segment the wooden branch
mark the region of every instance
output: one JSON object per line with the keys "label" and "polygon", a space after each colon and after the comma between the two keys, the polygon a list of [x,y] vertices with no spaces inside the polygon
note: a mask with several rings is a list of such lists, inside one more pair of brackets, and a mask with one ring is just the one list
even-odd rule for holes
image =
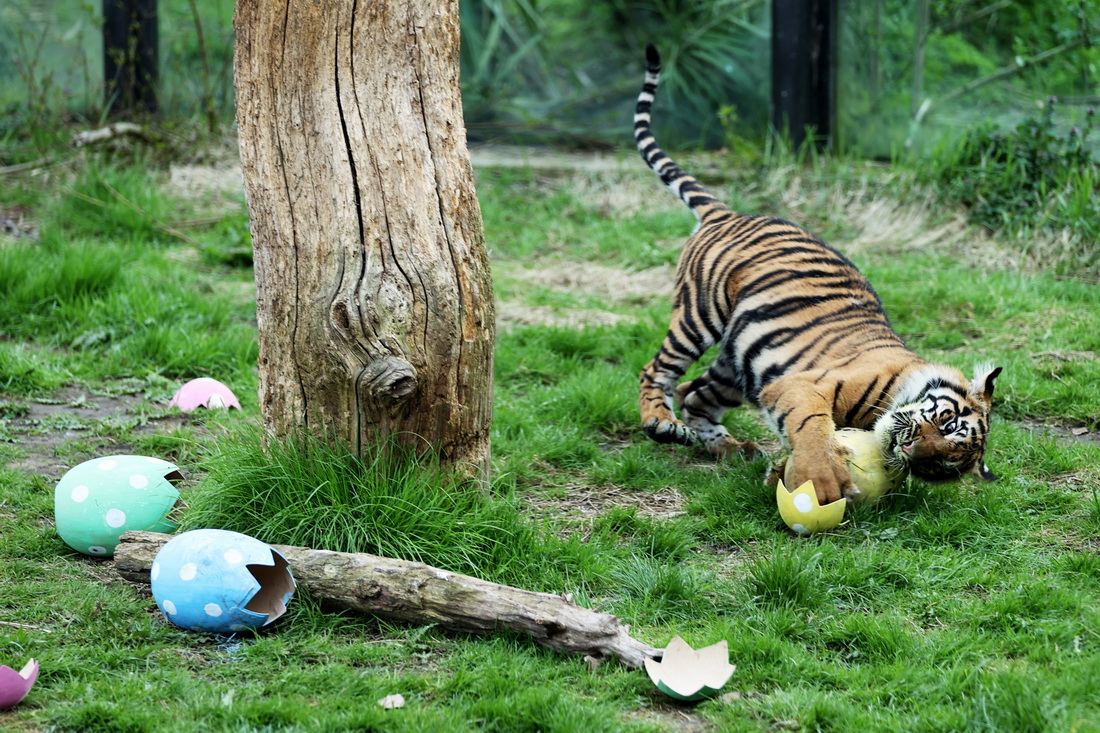
{"label": "wooden branch", "polygon": [[947,34],[952,33],[974,22],[994,13],[1011,5],[1014,0],[998,0],[978,10],[963,18],[936,26],[935,30],[943,34]]}
{"label": "wooden branch", "polygon": [[52,166],[58,163],[59,159],[55,157],[49,157],[35,161],[7,166],[0,167],[0,175],[10,175]]}
{"label": "wooden branch", "polygon": [[945,94],[936,100],[927,97],[914,111],[911,118],[910,129],[905,144],[906,149],[910,148],[918,130],[924,119],[935,104],[941,105],[945,102],[973,91],[983,86],[1015,75],[1027,68],[1088,44],[1087,37],[1081,37],[1025,59],[1019,59],[1017,63],[972,81]]}
{"label": "wooden branch", "polygon": [[0,621],[0,626],[24,630],[28,630],[39,631],[45,633],[52,633],[52,631],[39,626],[12,622]]}
{"label": "wooden branch", "polygon": [[83,131],[74,135],[70,144],[74,147],[81,147],[106,141],[121,136],[131,136],[136,137],[147,143],[152,143],[156,141],[138,124],[126,122],[117,122],[96,130]]}
{"label": "wooden branch", "polygon": [[[633,638],[616,617],[578,606],[568,597],[524,590],[438,569],[424,564],[357,553],[344,553],[291,546],[273,545],[286,559],[298,584],[327,606],[377,616],[384,619],[418,625],[435,624],[452,631],[484,634],[506,629],[530,636],[539,645],[564,653],[579,654],[596,659],[615,657],[629,667],[642,668],[645,658],[659,658],[662,652]],[[157,551],[172,537],[163,533],[124,532],[114,554],[116,569],[122,578],[136,583],[149,583],[149,571]]]}
{"label": "wooden branch", "polygon": [[1087,39],[1082,37],[1042,52],[1026,59],[1021,58],[1018,62],[970,82],[943,95],[937,100],[937,104],[941,104],[949,100],[969,93],[983,86],[1015,75],[1029,67],[1037,65],[1057,56],[1086,45]]}

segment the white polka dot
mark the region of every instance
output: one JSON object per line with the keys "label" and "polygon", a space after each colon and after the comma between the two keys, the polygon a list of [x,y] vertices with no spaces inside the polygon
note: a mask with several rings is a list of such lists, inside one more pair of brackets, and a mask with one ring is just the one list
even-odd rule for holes
{"label": "white polka dot", "polygon": [[108,459],[100,462],[97,467],[101,470],[106,471],[112,470],[117,467],[117,462],[113,460]]}
{"label": "white polka dot", "polygon": [[230,626],[230,630],[237,632],[252,630],[250,629],[252,628],[244,624],[237,623]]}
{"label": "white polka dot", "polygon": [[123,526],[126,520],[126,516],[124,512],[118,509],[111,509],[106,513],[105,520],[107,525],[113,528],[118,528]]}
{"label": "white polka dot", "polygon": [[223,408],[227,407],[225,400],[220,394],[215,393],[210,395],[207,401],[207,407],[212,409]]}
{"label": "white polka dot", "polygon": [[813,503],[810,497],[805,494],[800,494],[794,497],[793,502],[795,507],[799,512],[806,513],[810,512],[813,508]]}
{"label": "white polka dot", "polygon": [[129,483],[133,488],[138,489],[146,488],[148,485],[148,478],[141,474],[136,474],[129,477]]}
{"label": "white polka dot", "polygon": [[107,548],[100,546],[90,546],[88,549],[88,553],[96,555],[103,555],[107,554]]}
{"label": "white polka dot", "polygon": [[222,615],[223,611],[221,607],[214,603],[209,603],[204,606],[204,610],[206,614],[212,617],[218,617]]}
{"label": "white polka dot", "polygon": [[162,604],[163,609],[166,614],[174,615],[178,612],[173,602],[169,600],[164,600]]}
{"label": "white polka dot", "polygon": [[154,562],[151,568],[151,573],[150,571],[151,580],[157,580],[159,576],[160,572],[160,566],[158,562]]}
{"label": "white polka dot", "polygon": [[81,484],[72,488],[71,497],[74,502],[79,503],[85,501],[89,494],[89,490],[86,485]]}
{"label": "white polka dot", "polygon": [[809,535],[810,531],[803,525],[796,523],[791,526],[793,531],[802,536]]}
{"label": "white polka dot", "polygon": [[192,580],[196,577],[197,571],[197,566],[193,563],[187,563],[180,568],[179,575],[180,579],[186,581]]}
{"label": "white polka dot", "polygon": [[223,556],[227,564],[234,565],[243,562],[244,558],[241,552],[236,549],[231,549],[226,551]]}

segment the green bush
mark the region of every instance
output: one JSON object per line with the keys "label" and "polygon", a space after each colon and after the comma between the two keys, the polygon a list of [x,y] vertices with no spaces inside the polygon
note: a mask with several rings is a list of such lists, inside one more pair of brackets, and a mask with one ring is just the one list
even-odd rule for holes
{"label": "green bush", "polygon": [[[1014,237],[1024,238],[1041,229],[1066,229],[1085,239],[1095,239],[1100,233],[1100,206],[1092,196],[1094,185],[1100,178],[1100,163],[1090,150],[1089,139],[1095,125],[1095,113],[1090,108],[1083,125],[1061,133],[1055,123],[1056,100],[1052,97],[1045,104],[1039,114],[1026,118],[1011,131],[1003,132],[991,124],[980,126],[964,135],[933,167],[935,178],[953,198],[966,206],[972,221]],[[1089,264],[1094,267],[1100,264],[1100,255],[1092,251]]]}

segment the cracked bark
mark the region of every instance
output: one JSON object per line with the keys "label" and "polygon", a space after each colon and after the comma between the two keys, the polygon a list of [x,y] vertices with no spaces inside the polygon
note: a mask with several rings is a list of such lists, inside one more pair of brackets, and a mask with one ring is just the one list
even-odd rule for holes
{"label": "cracked bark", "polygon": [[[594,659],[617,658],[629,667],[642,668],[645,658],[660,658],[661,651],[629,636],[629,629],[614,616],[577,606],[570,598],[506,586],[418,563],[358,553],[344,553],[291,546],[272,545],[285,557],[299,586],[327,606],[411,624],[435,624],[452,631],[481,634],[506,630],[530,636],[539,645],[564,653],[584,655]],[[124,532],[114,554],[115,566],[121,577],[132,582],[149,584],[149,572],[157,552],[172,536],[157,532]]]}
{"label": "cracked bark", "polygon": [[260,355],[260,402],[266,429],[283,435],[302,425],[332,432],[362,454],[391,435],[416,448],[430,447],[472,475],[484,478],[488,467],[494,327],[492,288],[461,110],[459,83],[457,0],[360,3],[350,0],[238,0],[235,14],[237,119],[255,257]]}

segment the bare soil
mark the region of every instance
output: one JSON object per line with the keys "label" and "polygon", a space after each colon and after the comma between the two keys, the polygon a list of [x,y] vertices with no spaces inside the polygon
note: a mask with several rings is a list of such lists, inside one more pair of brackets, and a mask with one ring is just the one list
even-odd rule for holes
{"label": "bare soil", "polygon": [[126,453],[131,444],[101,431],[104,426],[133,424],[128,433],[135,434],[173,430],[188,419],[182,414],[151,418],[140,417],[142,404],[148,412],[148,402],[140,394],[97,395],[78,385],[69,385],[50,397],[8,402],[10,413],[3,426],[5,435],[15,446],[14,457],[5,463],[5,467],[23,472],[40,474],[57,479],[76,463],[92,456],[87,453],[92,450],[98,453]]}

